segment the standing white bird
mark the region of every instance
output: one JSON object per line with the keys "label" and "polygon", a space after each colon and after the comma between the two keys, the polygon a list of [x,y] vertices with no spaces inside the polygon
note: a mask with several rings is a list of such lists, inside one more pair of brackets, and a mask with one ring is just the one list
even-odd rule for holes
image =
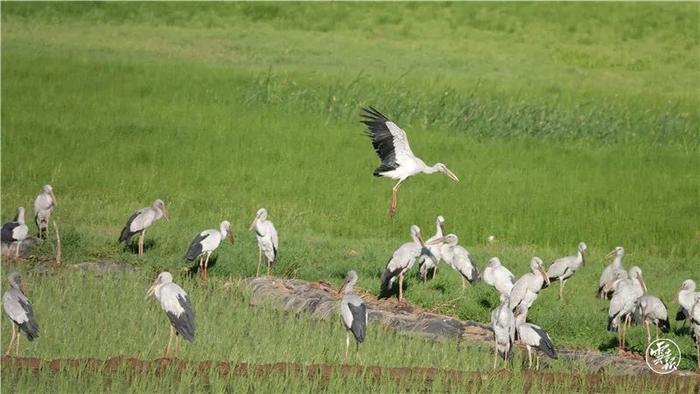
{"label": "standing white bird", "polygon": [[186,341],[193,342],[195,335],[195,318],[192,306],[189,298],[184,290],[178,285],[172,281],[172,275],[168,272],[161,272],[146,294],[146,299],[155,294],[156,299],[160,302],[162,308],[165,312],[170,322],[170,333],[168,343],[164,353],[163,357],[167,358],[169,354],[173,336],[176,336],[176,348],[175,355],[179,352],[180,341],[179,337],[182,336]]}
{"label": "standing white bird", "polygon": [[389,213],[391,217],[397,212],[397,196],[400,185],[409,177],[420,173],[431,174],[437,172],[442,172],[454,181],[459,181],[458,177],[448,169],[445,164],[440,163],[430,166],[414,155],[410,147],[406,133],[396,124],[374,108],[363,108],[364,112],[362,122],[368,127],[367,135],[371,137],[374,148],[382,163],[374,170],[373,175],[387,177],[398,181],[392,190],[392,197]]}
{"label": "standing white bird", "polygon": [[564,300],[563,293],[563,289],[567,281],[581,266],[585,264],[585,255],[587,248],[586,243],[580,242],[577,249],[578,250],[577,255],[564,257],[555,260],[549,267],[547,274],[550,281],[555,280],[559,280],[560,287],[559,292],[559,298],[562,302]]}
{"label": "standing white bird", "polygon": [[41,238],[45,237],[49,225],[49,221],[52,211],[56,208],[57,201],[53,191],[52,186],[47,184],[42,187],[42,191],[37,195],[34,204],[34,216],[38,231],[38,236]]}
{"label": "standing white bird", "polygon": [[510,310],[508,297],[505,297],[504,301],[495,309],[491,312],[491,326],[494,333],[494,339],[495,343],[494,350],[494,370],[497,366],[497,361],[499,354],[504,361],[505,359],[507,364],[507,359],[510,358],[515,337],[515,319],[511,309]]}
{"label": "standing white bird", "polygon": [[515,283],[515,278],[511,271],[504,267],[498,257],[492,257],[486,267],[484,268],[483,275],[484,282],[493,287],[499,292],[502,301],[505,297],[509,297],[512,289]]}
{"label": "standing white bird", "polygon": [[626,332],[635,308],[635,304],[638,298],[642,296],[646,290],[646,286],[643,280],[641,268],[634,266],[629,270],[628,277],[624,279],[624,274],[616,271],[616,277],[610,279],[609,282],[617,282],[610,302],[608,316],[608,330],[612,332],[618,332],[619,349],[620,353],[624,351]]}
{"label": "standing white bird", "polygon": [[420,228],[415,225],[411,225],[410,232],[412,242],[405,243],[396,250],[388,261],[385,270],[381,275],[381,285],[379,298],[389,297],[389,293],[393,284],[398,276],[399,288],[399,303],[403,303],[403,278],[405,273],[412,267],[415,262],[421,255],[430,253],[426,248],[421,236]]}
{"label": "standing white bird", "polygon": [[258,276],[263,253],[265,255],[267,262],[267,274],[269,277],[270,273],[271,267],[278,257],[278,234],[276,229],[272,222],[267,219],[268,214],[266,208],[260,208],[257,212],[255,218],[251,224],[249,230],[255,229],[259,250],[259,256],[256,274]]}
{"label": "standing white bird", "polygon": [[11,321],[12,327],[12,337],[5,354],[9,356],[14,342],[16,344],[15,355],[19,354],[19,344],[21,332],[25,333],[29,341],[32,341],[38,337],[39,331],[39,326],[34,315],[33,308],[31,303],[24,293],[25,291],[22,284],[20,274],[16,272],[12,272],[8,276],[10,287],[3,295],[3,307],[5,312]]}
{"label": "standing white bird", "polygon": [[625,270],[622,264],[622,260],[625,254],[624,248],[621,246],[617,246],[605,257],[614,257],[613,262],[604,269],[599,280],[599,287],[598,291],[600,296],[602,299],[609,298],[614,290],[611,286],[615,283],[610,281],[611,278],[616,277],[616,273]]}
{"label": "standing white bird", "polygon": [[425,281],[427,278],[429,272],[432,268],[432,279],[434,279],[438,264],[441,258],[441,244],[435,244],[432,242],[444,236],[444,226],[445,220],[443,216],[438,216],[436,219],[436,233],[426,241],[426,245],[432,256],[422,256],[419,262],[419,269],[421,278]]}
{"label": "standing white bird", "polygon": [[666,306],[659,298],[652,295],[643,295],[636,300],[633,314],[635,323],[645,325],[647,336],[647,348],[651,341],[651,337],[649,325],[652,324],[656,327],[656,339],[659,339],[659,329],[664,332],[668,332],[670,329],[670,324],[668,318],[668,310]]}
{"label": "standing white bird", "polygon": [[152,206],[139,209],[131,215],[121,232],[119,242],[124,244],[128,243],[131,237],[135,234],[139,233],[138,250],[138,255],[142,256],[144,252],[144,240],[146,230],[154,223],[163,217],[168,220],[167,212],[163,201],[158,199],[153,202]]}
{"label": "standing white bird", "polygon": [[510,293],[510,308],[517,315],[525,315],[536,299],[538,294],[545,284],[549,285],[549,280],[545,271],[543,262],[540,258],[536,256],[532,258],[530,265],[531,272],[525,274],[516,281]]}
{"label": "standing white bird", "polygon": [[682,284],[678,291],[677,295],[677,299],[680,306],[675,318],[678,321],[686,320],[686,319],[690,314],[690,310],[693,306],[695,299],[700,296],[700,292],[696,292],[696,283],[691,279],[686,279]]}
{"label": "standing white bird", "polygon": [[[550,337],[547,332],[537,325],[529,323],[523,323],[517,326],[518,339],[525,345],[528,352],[528,368],[532,368],[532,348],[539,350],[552,359],[557,359],[557,355]],[[540,354],[536,354],[536,369],[539,369]]]}
{"label": "standing white bird", "polygon": [[[228,236],[232,244],[234,244],[234,236],[230,229],[231,225],[226,219],[220,223],[220,230],[210,229],[200,232],[192,241],[185,256],[186,260],[191,262],[199,257],[199,261],[200,273],[203,279],[208,279],[208,264],[209,258],[213,251],[217,249],[223,239],[224,239]],[[204,259],[204,255],[206,255],[206,259]]]}
{"label": "standing white bird", "polygon": [[15,258],[19,258],[19,251],[21,243],[27,238],[29,230],[24,218],[25,211],[23,207],[19,207],[17,211],[17,215],[14,221],[3,224],[0,234],[2,243],[8,244],[9,251],[11,252],[11,245],[16,244],[15,253]]}
{"label": "standing white bird", "polygon": [[366,304],[359,296],[354,293],[354,286],[358,279],[356,271],[348,271],[345,281],[338,294],[344,294],[340,306],[340,314],[344,325],[346,329],[346,349],[344,362],[347,363],[348,352],[350,341],[350,332],[352,332],[359,351],[359,344],[363,342],[365,338],[368,318],[368,309]]}
{"label": "standing white bird", "polygon": [[[458,272],[462,278],[462,287],[465,288],[467,280],[471,285],[479,281],[479,273],[468,251],[463,247],[458,245],[459,239],[455,234],[448,234],[447,236],[433,240],[432,243],[441,245],[440,254],[445,262]],[[427,247],[431,243],[426,243]]]}

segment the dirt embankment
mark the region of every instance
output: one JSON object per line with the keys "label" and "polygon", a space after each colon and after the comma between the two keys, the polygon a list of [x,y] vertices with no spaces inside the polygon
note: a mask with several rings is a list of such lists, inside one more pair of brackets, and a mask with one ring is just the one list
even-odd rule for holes
{"label": "dirt embankment", "polygon": [[[423,336],[431,339],[448,338],[480,343],[492,347],[493,333],[487,324],[470,321],[464,321],[425,311],[418,307],[408,304],[400,305],[395,299],[377,300],[374,296],[363,294],[362,297],[369,307],[369,322],[380,323],[400,331]],[[340,297],[330,284],[323,282],[309,282],[301,280],[262,277],[249,280],[249,285],[253,291],[252,303],[256,305],[263,304],[271,304],[283,310],[294,312],[305,312],[319,319],[337,318],[337,304]],[[641,355],[633,354],[624,357],[600,352],[558,348],[557,351],[560,357],[584,361],[590,373],[603,372],[607,367],[616,374],[629,375],[648,375],[652,373]],[[675,371],[673,375],[684,376],[699,376],[691,371]]]}
{"label": "dirt embankment", "polygon": [[47,361],[36,358],[26,358],[3,356],[0,363],[3,368],[10,367],[29,370],[35,373],[46,371],[57,373],[69,368],[105,374],[145,374],[149,373],[160,376],[169,371],[183,372],[188,371],[203,375],[215,373],[221,376],[230,376],[263,378],[278,374],[298,376],[318,382],[321,387],[327,385],[330,380],[339,375],[351,375],[368,382],[379,382],[389,379],[400,385],[409,384],[415,388],[415,384],[422,384],[429,387],[438,380],[446,388],[478,391],[482,386],[494,380],[499,380],[499,386],[506,386],[512,378],[522,383],[525,393],[534,385],[574,391],[603,392],[614,392],[617,387],[642,387],[646,389],[683,392],[698,391],[700,380],[696,377],[685,376],[653,375],[639,376],[619,375],[613,376],[595,373],[586,375],[558,373],[542,373],[531,371],[515,373],[505,370],[486,372],[470,372],[429,368],[388,368],[372,366],[317,364],[305,365],[294,363],[255,364],[212,361],[189,362],[177,359],[144,360],[124,356],[120,356],[104,360],[88,358],[84,359],[58,359]]}

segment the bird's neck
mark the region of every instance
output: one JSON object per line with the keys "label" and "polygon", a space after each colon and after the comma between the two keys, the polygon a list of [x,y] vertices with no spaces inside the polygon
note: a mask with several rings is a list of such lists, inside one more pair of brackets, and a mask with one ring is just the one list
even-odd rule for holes
{"label": "bird's neck", "polygon": [[623,256],[615,256],[612,264],[619,267],[622,267],[622,262]]}
{"label": "bird's neck", "polygon": [[224,239],[227,237],[228,233],[225,227],[221,226],[220,229],[221,238]]}
{"label": "bird's neck", "polygon": [[16,221],[21,224],[25,224],[24,213],[25,212],[21,211],[19,213],[18,211],[17,219]]}
{"label": "bird's neck", "polygon": [[585,261],[585,254],[580,251],[578,251],[577,258],[577,262],[580,263],[584,263]]}
{"label": "bird's neck", "polygon": [[425,165],[425,163],[423,163],[423,167],[422,172],[428,174],[430,174],[441,171],[437,165],[429,166]]}

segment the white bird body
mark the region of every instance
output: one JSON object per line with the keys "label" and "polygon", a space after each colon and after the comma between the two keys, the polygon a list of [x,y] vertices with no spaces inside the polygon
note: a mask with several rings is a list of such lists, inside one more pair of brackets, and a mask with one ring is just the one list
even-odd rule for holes
{"label": "white bird body", "polygon": [[676,316],[677,321],[684,320],[688,317],[696,299],[700,296],[700,292],[696,292],[696,284],[692,279],[688,279],[683,282],[681,287],[678,292],[677,299],[680,306],[679,310]]}
{"label": "white bird body", "polygon": [[[557,355],[550,337],[547,332],[535,324],[522,322],[522,323],[517,325],[517,331],[519,340],[525,345],[528,352],[528,368],[530,368],[532,364],[532,360],[531,356],[532,348],[539,350],[544,353],[549,357],[553,359],[557,359]],[[537,366],[539,369],[539,354],[537,357]]]}
{"label": "white bird body", "polygon": [[146,230],[154,223],[158,220],[164,217],[167,219],[167,213],[163,200],[158,199],[153,202],[152,206],[148,207],[142,208],[133,213],[122,230],[120,235],[119,242],[128,243],[129,239],[135,234],[140,233],[139,242],[139,255],[143,255],[143,240]]}
{"label": "white bird body", "polygon": [[505,360],[510,357],[513,346],[515,335],[515,318],[512,311],[509,307],[508,299],[506,298],[491,314],[491,324],[494,334],[495,343],[494,368],[496,367],[497,359],[496,355],[500,355]]}
{"label": "white bird body", "polygon": [[468,251],[458,244],[459,240],[457,236],[453,234],[448,234],[448,235],[432,242],[442,241],[442,245],[440,251],[443,260],[455,270],[459,273],[463,280],[463,288],[464,286],[464,280],[474,283],[479,280],[479,273]]}
{"label": "white bird body", "polygon": [[38,337],[39,333],[39,326],[34,316],[33,307],[30,301],[23,292],[20,273],[13,272],[8,275],[10,287],[3,295],[3,309],[11,321],[12,327],[12,337],[7,349],[6,354],[10,353],[13,344],[16,340],[16,353],[19,353],[19,340],[20,334],[16,332],[18,327],[20,332],[24,332],[30,342]]}
{"label": "white bird body", "polygon": [[34,203],[34,214],[35,222],[39,231],[40,238],[48,228],[49,220],[52,212],[56,206],[56,199],[51,186],[49,185],[44,185],[41,192],[36,197]]}
{"label": "white bird body", "polygon": [[260,208],[257,212],[255,218],[251,224],[249,230],[255,230],[259,250],[258,271],[256,275],[259,275],[259,268],[262,257],[263,254],[267,260],[268,272],[268,276],[270,273],[270,268],[276,260],[278,256],[278,233],[273,223],[267,219],[268,215],[266,208]]}
{"label": "white bird body", "polygon": [[696,349],[697,367],[700,371],[700,294],[698,294],[694,303],[689,312],[691,323],[696,344]]}
{"label": "white bird body", "polygon": [[381,161],[380,166],[374,171],[373,175],[386,177],[399,181],[393,188],[390,216],[395,214],[397,206],[397,195],[400,184],[409,177],[421,173],[431,174],[437,172],[442,172],[454,181],[460,180],[444,164],[438,163],[432,166],[426,165],[424,161],[414,155],[410,147],[406,133],[395,123],[373,108],[364,108],[362,123],[368,127],[367,135],[371,137],[373,146]]}
{"label": "white bird body", "polygon": [[614,282],[610,282],[610,279],[615,277],[617,272],[625,271],[622,261],[625,254],[624,247],[618,246],[609,253],[608,256],[614,256],[613,262],[604,269],[599,280],[599,292],[602,298],[608,297],[614,290]]}
{"label": "white bird body", "polygon": [[636,299],[633,314],[635,323],[640,324],[644,324],[647,332],[647,347],[651,340],[649,325],[652,324],[657,328],[657,340],[659,327],[664,332],[668,332],[670,329],[670,324],[668,318],[668,310],[666,306],[658,297],[651,295],[644,295]]}
{"label": "white bird body", "polygon": [[[230,232],[231,223],[225,220],[220,223],[220,229],[210,229],[200,232],[192,241],[185,256],[185,260],[192,261],[199,257],[200,259],[200,267],[202,270],[202,277],[207,278],[208,261],[210,256],[219,246],[222,240],[230,235],[232,244],[234,241],[233,236]],[[202,261],[203,256],[206,255],[206,260]]]}
{"label": "white bird body", "polygon": [[429,253],[422,240],[419,226],[412,225],[410,231],[411,236],[414,241],[402,244],[392,255],[388,261],[386,267],[381,276],[380,298],[387,297],[390,290],[397,277],[399,280],[399,302],[403,301],[402,291],[403,283],[403,277],[406,272],[412,268],[415,262],[422,254]]}
{"label": "white bird body", "polygon": [[[168,317],[171,325],[170,335],[164,356],[167,357],[170,349],[170,345],[175,332],[186,340],[192,342],[195,336],[195,318],[193,309],[189,298],[184,289],[172,281],[172,275],[168,272],[161,272],[156,280],[147,293],[147,298],[153,294],[159,302],[161,307]],[[179,336],[177,342],[177,348],[179,348]]]}
{"label": "white bird body", "polygon": [[555,280],[559,280],[560,286],[559,298],[563,301],[563,289],[567,281],[585,262],[585,254],[587,247],[585,243],[581,242],[577,248],[577,255],[564,257],[555,260],[549,267],[547,274],[550,281]]}
{"label": "white bird body", "polygon": [[419,263],[421,277],[425,280],[427,277],[429,270],[433,269],[433,278],[434,278],[437,265],[441,259],[441,244],[430,244],[444,236],[444,217],[438,216],[436,219],[436,233],[426,241],[426,246],[432,256],[422,256]]}
{"label": "white bird body", "polygon": [[[615,277],[609,279],[609,283],[618,279],[610,302],[608,316],[608,330],[613,332],[618,331],[619,347],[620,351],[624,350],[625,335],[636,306],[637,299],[644,295],[646,288],[642,276],[641,268],[635,266],[629,270],[628,277],[624,279],[624,274],[617,272]],[[622,324],[622,329],[619,328]]]}
{"label": "white bird body", "polygon": [[345,282],[340,291],[343,295],[340,305],[340,312],[342,321],[347,331],[346,336],[346,352],[345,356],[346,360],[350,341],[349,332],[351,332],[355,338],[358,345],[364,341],[366,333],[366,328],[368,320],[368,309],[366,304],[359,296],[354,293],[354,287],[358,278],[355,271],[350,271],[347,275]]}
{"label": "white bird body", "polygon": [[543,287],[549,280],[544,270],[544,266],[540,257],[533,257],[530,266],[532,272],[527,273],[520,277],[515,283],[510,294],[510,309],[516,312],[516,308],[519,313],[527,311],[532,305],[536,299],[538,294]]}
{"label": "white bird body", "polygon": [[29,229],[25,222],[24,216],[25,212],[24,207],[19,207],[17,211],[17,215],[14,221],[3,224],[0,234],[2,243],[11,244],[16,244],[15,257],[19,257],[20,244],[28,237]]}
{"label": "white bird body", "polygon": [[505,297],[509,297],[512,289],[515,283],[515,278],[511,271],[504,267],[498,257],[494,257],[489,260],[488,265],[484,268],[483,275],[484,282],[495,288],[501,296],[501,301]]}

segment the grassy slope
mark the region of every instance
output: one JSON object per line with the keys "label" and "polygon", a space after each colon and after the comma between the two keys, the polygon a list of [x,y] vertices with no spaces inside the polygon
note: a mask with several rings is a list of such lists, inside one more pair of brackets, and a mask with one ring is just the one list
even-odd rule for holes
{"label": "grassy slope", "polygon": [[[50,182],[57,190],[65,256],[70,261],[104,258],[124,259],[154,270],[180,268],[180,258],[193,234],[228,217],[239,235],[236,247],[223,246],[212,274],[247,276],[254,273],[255,249],[253,235],[243,232],[258,206],[266,206],[281,233],[281,261],[276,274],[337,281],[350,267],[359,270],[362,288],[377,290],[377,275],[392,250],[407,238],[408,225],[416,222],[431,234],[435,215],[446,215],[449,227],[474,254],[481,267],[491,255],[498,255],[519,275],[535,253],[547,261],[573,251],[577,242],[584,239],[592,250],[590,263],[567,287],[570,303],[559,309],[554,292],[546,291],[532,312],[531,319],[549,330],[558,344],[605,348],[606,303],[591,300],[606,251],[620,243],[631,252],[626,261],[643,267],[651,292],[670,301],[680,281],[695,272],[700,256],[697,105],[697,15],[689,5],[463,5],[405,5],[399,13],[388,5],[258,5],[240,4],[173,7],[162,5],[55,5],[3,4],[2,77],[2,214],[6,219],[20,203],[28,207],[40,184]],[[359,105],[375,104],[408,129],[415,151],[427,161],[445,161],[463,180],[457,185],[440,176],[416,178],[401,190],[399,215],[392,221],[386,217],[390,182],[369,177],[376,160],[356,118]],[[461,291],[458,278],[444,269],[433,284],[410,283],[408,299],[460,317],[485,321],[497,297],[485,286]],[[173,221],[156,225],[147,236],[156,243],[143,261],[123,252],[113,243],[128,214],[159,196],[169,205]],[[674,336],[687,354],[693,350],[687,336]],[[631,336],[633,346],[641,348],[641,330]],[[484,242],[489,234],[497,235],[496,245]]]}

